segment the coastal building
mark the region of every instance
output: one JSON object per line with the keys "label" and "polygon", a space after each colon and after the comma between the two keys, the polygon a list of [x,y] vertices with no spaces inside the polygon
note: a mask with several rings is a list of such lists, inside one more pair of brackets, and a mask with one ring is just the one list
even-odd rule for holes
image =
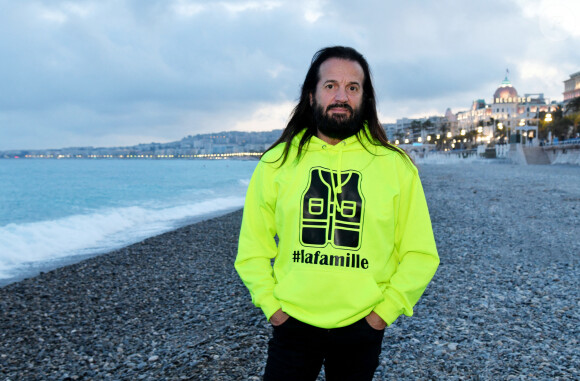
{"label": "coastal building", "polygon": [[558,105],[554,102],[550,103],[549,99],[545,98],[543,93],[527,93],[521,97],[513,86],[507,76],[494,94],[491,115],[493,125],[497,135],[502,136],[507,136],[510,143],[520,143],[533,142],[538,136],[538,130],[540,123],[541,116],[556,111]]}
{"label": "coastal building", "polygon": [[564,102],[566,102],[576,97],[580,97],[580,72],[576,72],[578,73],[571,74],[569,79],[564,81],[564,94],[563,92]]}
{"label": "coastal building", "polygon": [[383,123],[382,126],[385,131],[387,138],[390,142],[393,142],[395,139],[396,124],[394,123]]}
{"label": "coastal building", "polygon": [[506,138],[513,143],[519,142],[524,143],[532,141],[538,136],[538,129],[541,117],[547,113],[554,112],[557,108],[557,104],[544,97],[543,93],[527,93],[521,96],[508,78],[508,72],[505,77],[494,93],[491,104],[487,104],[483,99],[475,100],[469,110],[457,112],[457,123],[460,130],[460,135],[471,135],[477,142],[488,143],[495,141],[502,141]]}
{"label": "coastal building", "polygon": [[445,123],[444,124],[441,133],[444,137],[449,137],[458,135],[460,131],[459,128],[457,118],[457,114],[453,113],[451,109],[447,108],[444,118]]}
{"label": "coastal building", "polygon": [[[395,123],[383,124],[388,140],[397,144],[403,144],[424,143],[433,142],[440,137],[443,130],[449,130],[449,121],[446,116],[430,116],[417,119],[405,118],[397,119]],[[453,114],[450,115],[454,118]]]}
{"label": "coastal building", "polygon": [[[484,98],[474,100],[468,110],[458,112],[454,114],[451,110],[447,109],[444,116],[434,116],[415,119],[405,118],[397,119],[396,123],[385,124],[384,128],[390,141],[401,144],[434,143],[440,148],[447,147],[453,148],[469,146],[471,144],[508,143],[538,143],[538,130],[542,119],[548,114],[557,110],[558,104],[544,97],[544,93],[527,93],[520,95],[509,79],[509,71],[505,70],[507,74],[493,94],[491,103],[487,103]],[[566,82],[566,89],[572,94],[573,88],[580,93],[580,72],[572,75],[570,80]]]}
{"label": "coastal building", "polygon": [[478,99],[473,102],[471,108],[466,111],[457,112],[457,127],[459,130],[459,135],[465,136],[469,132],[474,131],[478,134],[478,139],[485,139],[488,143],[493,137],[493,122],[491,118],[491,114],[492,110],[490,105],[486,104],[485,99]]}

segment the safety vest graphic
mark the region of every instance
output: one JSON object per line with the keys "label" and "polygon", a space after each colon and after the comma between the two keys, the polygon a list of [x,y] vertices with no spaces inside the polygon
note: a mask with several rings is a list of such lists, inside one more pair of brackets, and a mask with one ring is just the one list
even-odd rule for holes
{"label": "safety vest graphic", "polygon": [[310,246],[323,247],[330,243],[335,248],[356,250],[360,248],[361,242],[365,201],[361,189],[362,176],[360,172],[351,170],[339,172],[320,167],[315,167],[310,170],[308,183],[301,200],[300,240],[303,245]]}

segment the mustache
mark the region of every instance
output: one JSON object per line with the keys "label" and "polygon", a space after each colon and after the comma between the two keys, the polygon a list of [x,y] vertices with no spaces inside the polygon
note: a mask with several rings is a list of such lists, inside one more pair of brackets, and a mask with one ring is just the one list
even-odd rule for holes
{"label": "mustache", "polygon": [[326,110],[327,112],[334,108],[344,108],[348,110],[351,114],[354,112],[351,106],[347,104],[332,104],[328,106]]}

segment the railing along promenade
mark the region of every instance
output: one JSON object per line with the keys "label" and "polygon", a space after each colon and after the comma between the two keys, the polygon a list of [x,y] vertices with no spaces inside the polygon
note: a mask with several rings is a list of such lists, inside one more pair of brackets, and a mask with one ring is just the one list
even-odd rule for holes
{"label": "railing along promenade", "polygon": [[455,149],[453,150],[444,151],[440,150],[430,150],[426,151],[412,150],[406,150],[408,154],[414,158],[414,159],[419,158],[424,159],[422,158],[433,157],[448,158],[455,157],[463,159],[474,157],[478,157],[478,153],[477,149]]}
{"label": "railing along promenade", "polygon": [[544,150],[551,149],[563,149],[580,148],[580,138],[572,138],[574,139],[569,139],[561,141],[549,143],[544,144],[542,147]]}

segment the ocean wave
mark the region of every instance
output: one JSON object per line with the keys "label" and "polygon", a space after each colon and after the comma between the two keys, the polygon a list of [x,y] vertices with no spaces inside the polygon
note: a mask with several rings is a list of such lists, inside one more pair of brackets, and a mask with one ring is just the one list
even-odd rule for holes
{"label": "ocean wave", "polygon": [[76,215],[54,220],[20,224],[9,224],[0,228],[0,279],[12,277],[17,268],[27,263],[52,260],[77,255],[86,255],[91,253],[104,252],[133,243],[148,237],[176,228],[194,219],[239,208],[243,205],[244,198],[232,196],[211,199],[190,204],[160,208],[136,206],[104,209],[88,214]]}

